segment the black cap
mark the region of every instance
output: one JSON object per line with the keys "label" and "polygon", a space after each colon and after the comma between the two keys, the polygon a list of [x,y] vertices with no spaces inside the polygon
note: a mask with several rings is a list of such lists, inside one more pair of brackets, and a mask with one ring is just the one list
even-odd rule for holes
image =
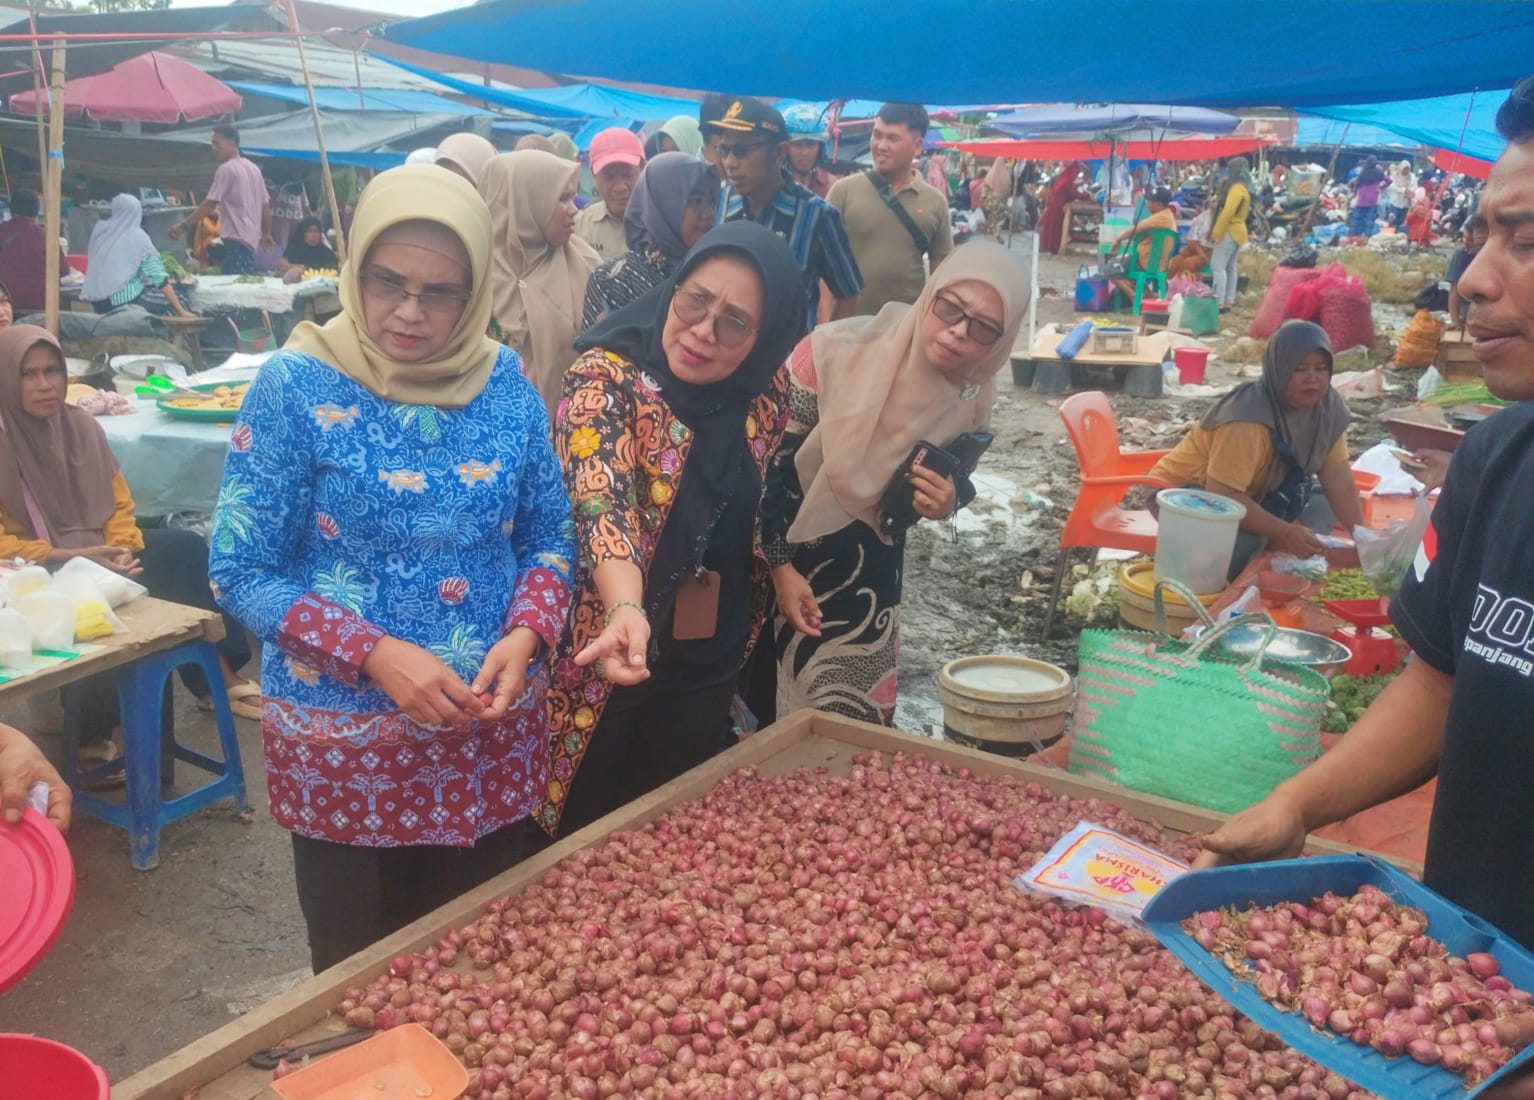
{"label": "black cap", "polygon": [[1169,205],[1173,200],[1172,192],[1167,187],[1158,187],[1150,192],[1147,197],[1148,201]]}
{"label": "black cap", "polygon": [[741,97],[730,101],[722,116],[703,123],[703,130],[725,134],[749,135],[758,134],[780,141],[786,137],[786,126],[782,114],[771,106],[755,98]]}

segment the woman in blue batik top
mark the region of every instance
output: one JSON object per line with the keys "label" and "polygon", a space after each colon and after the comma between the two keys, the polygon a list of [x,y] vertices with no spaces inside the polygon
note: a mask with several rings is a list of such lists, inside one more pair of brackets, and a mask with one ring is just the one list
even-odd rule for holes
{"label": "woman in blue batik top", "polygon": [[466,181],[432,166],[396,168],[377,177],[360,199],[351,233],[352,255],[340,277],[341,314],[322,327],[304,324],[260,372],[245,399],[227,459],[212,541],[211,575],[221,603],[263,640],[263,732],[271,810],[293,837],[296,878],[316,972],[328,967],[520,859],[524,819],[546,789],[549,762],[543,658],[560,636],[570,599],[574,528],[543,405],[513,352],[488,339],[491,222],[485,203]]}

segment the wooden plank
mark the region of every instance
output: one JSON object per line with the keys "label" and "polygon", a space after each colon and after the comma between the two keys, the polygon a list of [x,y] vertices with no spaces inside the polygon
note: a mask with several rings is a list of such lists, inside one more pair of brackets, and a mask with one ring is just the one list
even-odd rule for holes
{"label": "wooden plank", "polygon": [[[251,1100],[269,1096],[270,1071],[256,1070],[244,1062],[252,1054],[289,1038],[308,1042],[340,1028],[327,1014],[348,987],[362,986],[387,970],[391,957],[433,947],[443,934],[475,920],[493,899],[520,891],[569,854],[604,841],[610,834],[636,828],[680,803],[700,798],[730,773],[749,766],[771,776],[802,768],[823,768],[846,775],[853,755],[861,750],[917,753],[988,776],[1006,776],[1035,782],[1065,796],[1101,798],[1174,832],[1207,831],[1225,820],[1224,815],[1048,768],[1007,759],[953,744],[813,711],[799,711],[750,737],[737,746],[563,840],[507,872],[113,1087],[113,1100],[178,1100],[195,1088],[195,1100]],[[1312,839],[1309,848],[1317,853],[1357,850]]]}
{"label": "wooden plank", "polygon": [[195,640],[220,641],[225,633],[222,618],[215,613],[187,605],[143,596],[116,609],[127,631],[94,642],[102,647],[98,651],[0,685],[0,703],[11,704],[101,672],[130,664],[145,656]]}

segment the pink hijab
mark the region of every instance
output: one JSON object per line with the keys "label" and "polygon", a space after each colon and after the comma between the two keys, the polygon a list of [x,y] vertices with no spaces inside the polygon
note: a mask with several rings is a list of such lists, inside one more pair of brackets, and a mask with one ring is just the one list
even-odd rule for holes
{"label": "pink hijab", "polygon": [[55,547],[78,548],[104,544],[105,526],[115,512],[113,482],[119,468],[101,428],[90,414],[67,405],[46,419],[35,418],[22,409],[20,371],[25,354],[38,344],[48,344],[63,362],[63,352],[56,338],[44,328],[19,324],[0,331],[0,505],[9,516],[23,520],[33,537]]}

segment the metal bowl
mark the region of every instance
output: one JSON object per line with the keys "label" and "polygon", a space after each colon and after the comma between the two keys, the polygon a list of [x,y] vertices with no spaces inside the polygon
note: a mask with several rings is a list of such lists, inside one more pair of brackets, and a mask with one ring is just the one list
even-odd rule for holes
{"label": "metal bowl", "polygon": [[[1353,655],[1348,648],[1330,637],[1293,628],[1276,628],[1275,637],[1264,653],[1264,659],[1281,663],[1308,667],[1330,680]],[[1235,627],[1219,641],[1216,647],[1221,654],[1236,659],[1249,659],[1260,652],[1265,632],[1261,625],[1251,624]]]}

